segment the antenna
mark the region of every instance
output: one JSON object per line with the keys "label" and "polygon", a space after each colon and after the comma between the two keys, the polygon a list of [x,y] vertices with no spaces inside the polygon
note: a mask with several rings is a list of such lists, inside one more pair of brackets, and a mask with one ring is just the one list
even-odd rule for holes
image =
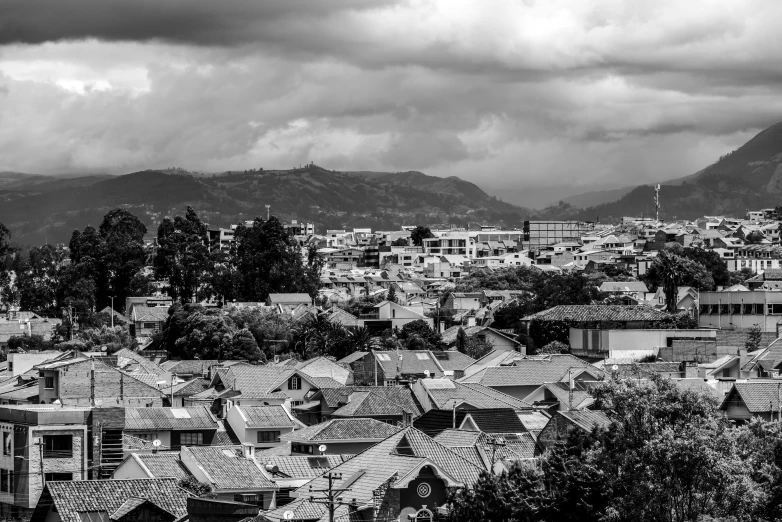
{"label": "antenna", "polygon": [[265,207],[267,211],[267,222],[270,218],[270,205],[268,204],[266,204]]}
{"label": "antenna", "polygon": [[655,201],[656,217],[656,221],[659,221],[659,215],[660,203],[659,196],[660,188],[660,184],[657,184],[655,188]]}

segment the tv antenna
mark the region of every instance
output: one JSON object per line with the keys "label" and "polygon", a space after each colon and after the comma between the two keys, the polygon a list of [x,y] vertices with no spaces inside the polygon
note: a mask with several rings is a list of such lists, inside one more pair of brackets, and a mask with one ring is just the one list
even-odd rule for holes
{"label": "tv antenna", "polygon": [[655,201],[656,217],[656,221],[659,221],[659,215],[660,203],[659,196],[660,188],[660,184],[657,184],[655,188]]}

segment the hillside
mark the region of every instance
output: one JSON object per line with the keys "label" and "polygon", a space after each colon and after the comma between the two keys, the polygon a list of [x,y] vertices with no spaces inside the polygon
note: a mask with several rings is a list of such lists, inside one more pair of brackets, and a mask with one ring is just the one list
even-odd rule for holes
{"label": "hillside", "polygon": [[[782,121],[759,133],[744,145],[693,175],[677,179],[661,185],[661,219],[690,219],[705,215],[720,215],[743,216],[747,209],[774,207],[782,204]],[[617,220],[624,216],[654,216],[654,188],[650,186],[638,186],[613,202],[592,206],[583,210],[572,207],[547,208],[542,214],[551,217],[607,221]]]}
{"label": "hillside", "polygon": [[45,242],[67,242],[73,230],[90,224],[97,226],[105,212],[116,206],[124,206],[139,216],[153,234],[163,217],[184,212],[186,205],[192,205],[211,226],[224,226],[266,214],[265,204],[271,205],[271,212],[283,219],[295,219],[313,221],[320,230],[363,226],[397,229],[403,224],[480,223],[503,224],[510,227],[520,226],[530,211],[495,199],[473,184],[455,177],[439,178],[416,172],[394,173],[336,172],[311,165],[303,169],[238,172],[207,176],[146,171],[108,178],[98,177],[68,179],[52,178],[43,183],[37,177],[26,184],[19,178],[13,180],[13,189],[0,186],[0,221],[11,229],[15,243],[36,245]]}

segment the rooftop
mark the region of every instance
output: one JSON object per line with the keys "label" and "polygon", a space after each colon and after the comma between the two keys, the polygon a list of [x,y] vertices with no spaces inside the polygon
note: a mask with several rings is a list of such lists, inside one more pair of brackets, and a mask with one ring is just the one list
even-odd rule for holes
{"label": "rooftop", "polygon": [[325,441],[375,440],[382,440],[398,432],[400,428],[374,419],[360,418],[350,418],[346,419],[333,419],[299,430],[281,435],[279,440],[286,441],[316,442]]}

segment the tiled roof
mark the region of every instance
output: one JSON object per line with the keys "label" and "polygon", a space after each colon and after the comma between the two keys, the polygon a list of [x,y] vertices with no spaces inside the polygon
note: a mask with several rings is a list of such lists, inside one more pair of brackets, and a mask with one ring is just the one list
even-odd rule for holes
{"label": "tiled roof", "polygon": [[600,411],[584,409],[584,410],[559,411],[558,413],[576,425],[587,431],[591,431],[596,427],[607,427],[611,421],[604,412]]}
{"label": "tiled roof", "polygon": [[496,453],[496,458],[508,460],[529,459],[539,456],[541,452],[534,436],[529,433],[514,433],[494,434],[490,435],[483,433],[476,444],[482,448],[486,454],[491,455],[494,450],[493,440],[499,438],[504,446],[497,446]]}
{"label": "tiled roof", "polygon": [[206,405],[186,408],[168,408],[164,407],[142,408],[126,408],[125,413],[125,429],[129,431],[172,430],[200,430],[217,429],[216,419],[212,415]]}
{"label": "tiled roof", "polygon": [[208,374],[211,367],[222,363],[217,360],[169,360],[162,364],[165,369],[173,374],[184,375],[197,375]]}
{"label": "tiled roof", "polygon": [[525,427],[527,431],[534,433],[540,432],[546,425],[551,418],[543,412],[530,410],[531,411],[521,411],[516,413],[520,421]]}
{"label": "tiled roof", "polygon": [[309,294],[303,293],[271,293],[268,297],[269,302],[272,304],[288,304],[311,303],[312,299]]}
{"label": "tiled roof", "polygon": [[[334,414],[345,416],[372,415],[379,396],[384,403],[382,409],[384,413],[396,412],[395,415],[405,412],[412,413],[415,417],[423,411],[410,388],[403,386],[392,386],[380,387],[368,386],[364,387],[358,386],[346,387],[320,390],[326,405],[331,408],[339,408]],[[364,403],[365,399],[358,405],[342,410],[342,408],[350,405],[356,399],[351,397],[350,402],[346,402],[346,397],[356,393],[370,393],[369,402]]]}
{"label": "tiled roof", "polygon": [[[209,388],[210,380],[208,379],[198,377],[188,381],[173,386],[173,392],[175,397],[189,397],[200,393]],[[170,387],[168,391],[170,392]]]}
{"label": "tiled roof", "polygon": [[[378,363],[387,379],[394,379],[404,375],[424,375],[427,370],[433,375],[440,375],[444,371],[430,351],[426,350],[411,350],[385,351],[373,350]],[[379,359],[379,355],[385,356]],[[386,356],[389,359],[390,360],[384,360]]]}
{"label": "tiled roof", "polygon": [[47,482],[45,492],[35,511],[34,518],[43,518],[50,507],[46,494],[50,496],[57,509],[57,513],[62,522],[81,522],[80,512],[105,512],[109,514],[116,512],[128,499],[135,498],[146,499],[163,509],[173,514],[177,519],[187,516],[187,498],[190,494],[177,486],[177,479],[171,478],[156,479],[95,480],[81,481]]}
{"label": "tiled roof", "polygon": [[736,400],[737,394],[751,413],[762,413],[771,411],[775,412],[780,410],[780,387],[782,383],[763,381],[748,381],[743,383],[739,382],[734,383],[733,387],[723,401],[722,408],[725,409],[728,404]]}
{"label": "tiled roof", "polygon": [[492,433],[525,432],[526,428],[521,422],[515,411],[510,408],[495,408],[491,409],[467,410],[465,417],[469,416],[482,432]]}
{"label": "tiled roof", "polygon": [[150,472],[154,478],[164,478],[171,477],[180,480],[191,476],[191,474],[181,461],[179,452],[159,452],[154,454],[133,454],[134,458],[141,462]]}
{"label": "tiled roof", "polygon": [[680,363],[666,362],[656,362],[652,363],[615,364],[611,366],[617,366],[617,371],[621,377],[631,377],[636,375],[637,373],[641,375],[649,375],[659,373],[676,373],[681,371]]}
{"label": "tiled roof", "polygon": [[168,307],[152,307],[140,305],[135,305],[132,310],[133,318],[134,322],[141,322],[145,321],[152,322],[165,322],[168,318]]}
{"label": "tiled roof", "polygon": [[448,429],[433,437],[435,441],[447,447],[461,446],[462,447],[475,445],[481,435],[481,431],[474,431],[455,429]]}
{"label": "tiled roof", "polygon": [[594,366],[572,355],[566,354],[559,355],[555,354],[541,357],[522,357],[514,362],[514,366],[488,367],[469,376],[463,378],[458,381],[464,383],[471,382],[480,383],[486,386],[525,386],[540,385],[546,382],[553,382],[566,379],[569,369],[585,369],[595,378],[601,377],[604,373]]}
{"label": "tiled roof", "polygon": [[[293,374],[293,370],[272,366],[264,366],[236,365],[229,368],[225,374],[226,378],[223,382],[227,386],[240,392],[242,398],[266,398],[287,397],[281,392],[275,392],[284,381]],[[223,376],[223,372],[217,374]]]}
{"label": "tiled roof", "polygon": [[561,305],[523,318],[524,322],[536,319],[547,321],[599,322],[653,321],[664,320],[671,317],[669,313],[650,307],[641,305],[637,306],[607,305]]}
{"label": "tiled roof", "polygon": [[768,347],[747,354],[753,357],[742,367],[742,370],[753,370],[756,366],[760,366],[766,369],[772,369],[777,367],[782,361],[782,339],[777,339],[768,346]]}
{"label": "tiled roof", "polygon": [[141,355],[129,349],[123,348],[114,354],[117,358],[117,367],[128,372],[135,373],[133,372],[151,374],[158,376],[164,375],[166,372],[161,366],[153,362]]}
{"label": "tiled roof", "polygon": [[[356,499],[360,505],[372,502],[374,498],[374,491],[395,475],[403,477],[428,460],[462,483],[470,485],[474,484],[483,468],[466,459],[412,427],[408,427],[373,446],[332,470],[341,474],[343,478],[335,484],[337,488],[351,480],[349,496]],[[267,518],[276,521],[282,519],[282,513],[287,510],[294,510],[296,520],[328,520],[328,515],[325,507],[319,504],[311,504],[303,497],[279,509],[264,513]],[[297,490],[305,495],[310,485],[314,489],[323,489],[328,485],[326,477],[320,476]],[[404,439],[407,451],[404,455],[397,448]],[[343,515],[348,511],[341,507],[336,512],[337,516]]]}
{"label": "tiled roof", "polygon": [[289,427],[298,428],[302,426],[300,422],[293,420],[286,411],[284,407],[280,405],[272,406],[236,406],[246,419],[246,427],[252,428],[279,427]]}
{"label": "tiled roof", "polygon": [[346,419],[333,419],[292,432],[280,435],[280,441],[308,441],[312,442],[325,441],[375,440],[382,440],[399,431],[398,427],[374,419],[362,418],[350,418]]}
{"label": "tiled roof", "polygon": [[356,361],[361,359],[370,352],[357,351],[339,360],[338,363],[345,364],[349,364]]}
{"label": "tiled roof", "polygon": [[444,370],[462,370],[474,363],[475,359],[465,354],[455,350],[448,350],[438,351],[434,350],[430,353]]}
{"label": "tiled roof", "polygon": [[430,396],[439,409],[448,409],[454,406],[455,402],[464,402],[478,409],[487,408],[512,408],[516,410],[528,409],[530,405],[521,400],[478,383],[465,383],[453,382],[453,387],[431,387],[427,381],[442,381],[440,378],[430,380],[423,380]]}
{"label": "tiled roof", "polygon": [[[568,382],[562,382],[546,383],[542,385],[560,404],[567,405],[571,402],[571,394],[572,396],[572,408],[579,409],[584,408],[593,403],[594,400],[590,392],[590,384],[582,381],[575,381],[572,393]],[[528,401],[531,398],[527,397]]]}
{"label": "tiled roof", "polygon": [[191,457],[211,479],[211,483],[215,489],[277,489],[276,484],[270,480],[262,469],[262,464],[255,459],[248,459],[243,456],[241,447],[197,446],[188,446],[181,449],[183,461]]}
{"label": "tiled roof", "polygon": [[[319,389],[334,388],[340,388],[344,387],[344,384],[339,382],[334,379],[330,377],[316,377],[309,375],[303,370],[296,372],[304,379],[310,382],[314,386]],[[282,381],[287,380],[288,377],[285,377]]]}
{"label": "tiled roof", "polygon": [[682,378],[678,379],[673,379],[673,381],[677,386],[683,390],[687,390],[714,396],[716,398],[723,399],[724,395],[706,382],[703,378]]}
{"label": "tiled roof", "polygon": [[[324,455],[316,457],[302,456],[271,456],[265,457],[259,456],[255,458],[264,465],[269,464],[278,466],[279,472],[286,475],[291,478],[314,478],[321,475],[330,469],[348,460],[347,456],[339,455]],[[271,476],[275,479],[275,474]]]}
{"label": "tiled roof", "polygon": [[156,449],[162,451],[170,449],[168,446],[160,446],[155,448],[152,441],[147,440],[127,434],[123,434],[123,450],[151,450]]}
{"label": "tiled roof", "polygon": [[[332,417],[360,417],[382,415],[403,415],[404,411],[404,407],[397,403],[389,400],[379,394],[369,391],[361,391],[350,394],[350,402],[339,408],[332,413]],[[416,411],[411,411],[408,413],[416,413]]]}

